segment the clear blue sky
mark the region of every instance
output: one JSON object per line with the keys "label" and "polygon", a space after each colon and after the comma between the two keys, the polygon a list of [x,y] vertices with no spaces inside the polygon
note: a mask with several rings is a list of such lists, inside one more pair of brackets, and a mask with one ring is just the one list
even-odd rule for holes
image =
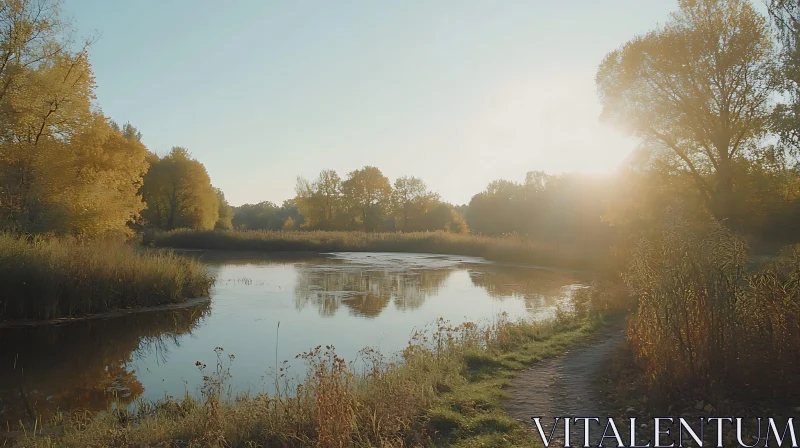
{"label": "clear blue sky", "polygon": [[321,169],[336,169],[341,175],[365,165],[377,165],[391,180],[402,175],[419,176],[446,201],[463,204],[495,178],[522,180],[526,171],[538,169],[550,172],[610,170],[635,144],[598,121],[599,108],[593,82],[596,67],[606,53],[664,20],[677,3],[670,0],[528,0],[524,1],[452,0],[275,1],[259,0],[207,1],[193,0],[64,0],[64,12],[83,36],[99,33],[90,55],[96,76],[98,103],[108,117],[138,126],[148,147],[162,155],[175,145],[184,146],[207,167],[214,184],[223,189],[232,205],[269,200],[278,203],[293,196],[296,176],[314,178]]}

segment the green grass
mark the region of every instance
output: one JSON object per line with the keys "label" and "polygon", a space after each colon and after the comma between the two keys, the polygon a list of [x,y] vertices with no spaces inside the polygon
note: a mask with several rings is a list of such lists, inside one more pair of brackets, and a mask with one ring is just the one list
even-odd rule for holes
{"label": "green grass", "polygon": [[532,434],[501,410],[501,403],[511,379],[517,371],[538,360],[562,353],[565,349],[588,339],[601,323],[563,316],[560,320],[540,323],[499,321],[494,324],[480,327],[473,324],[454,326],[440,320],[435,325],[413,335],[398,362],[388,362],[374,350],[363,350],[359,365],[346,363],[329,347],[319,347],[298,356],[308,369],[306,379],[299,384],[286,381],[281,370],[276,379],[280,392],[274,395],[243,396],[233,400],[224,400],[222,395],[232,360],[220,350],[217,367],[198,366],[205,377],[202,399],[188,397],[143,404],[137,412],[115,411],[90,419],[84,415],[62,416],[56,419],[57,428],[29,429],[16,439],[20,447],[178,446],[283,447],[321,446],[326,447],[484,446],[501,447],[532,446]]}
{"label": "green grass", "polygon": [[508,397],[507,390],[517,372],[540,360],[559,355],[570,347],[587,340],[600,325],[600,321],[574,321],[555,325],[543,331],[532,327],[521,327],[516,330],[521,333],[517,341],[506,350],[498,352],[487,352],[479,351],[467,354],[464,358],[464,381],[440,396],[428,415],[436,431],[433,446],[474,447],[503,447],[538,446],[541,442],[523,429],[522,425],[504,412],[501,406],[502,400]]}
{"label": "green grass", "polygon": [[151,242],[158,247],[216,250],[300,251],[328,252],[349,251],[431,253],[482,257],[494,261],[535,264],[608,272],[610,261],[607,248],[591,247],[539,242],[517,236],[493,237],[443,232],[380,233],[325,231],[202,231],[180,229],[156,234]]}
{"label": "green grass", "polygon": [[0,320],[30,319],[41,320],[65,317],[76,317],[122,308],[135,308],[177,303],[196,297],[207,296],[213,280],[199,262],[162,251],[143,251],[124,244],[109,242],[82,243],[71,239],[33,239],[7,234],[0,235]]}

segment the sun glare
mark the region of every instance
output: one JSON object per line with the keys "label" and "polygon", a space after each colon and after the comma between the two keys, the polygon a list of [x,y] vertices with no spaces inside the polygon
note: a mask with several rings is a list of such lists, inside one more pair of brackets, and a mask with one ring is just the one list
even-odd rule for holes
{"label": "sun glare", "polygon": [[496,163],[524,165],[530,169],[551,172],[567,172],[604,173],[613,171],[635,147],[635,140],[599,120],[601,108],[595,96],[593,81],[589,79],[561,80],[546,79],[531,83],[510,84],[491,95],[471,132],[473,141],[479,151],[491,154]]}

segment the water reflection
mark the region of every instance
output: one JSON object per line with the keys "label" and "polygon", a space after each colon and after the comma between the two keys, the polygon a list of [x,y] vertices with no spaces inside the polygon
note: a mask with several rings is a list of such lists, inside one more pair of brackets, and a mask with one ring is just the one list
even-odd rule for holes
{"label": "water reflection", "polygon": [[294,290],[296,308],[315,307],[322,316],[333,316],[343,304],[355,316],[372,318],[377,316],[392,302],[397,309],[405,311],[419,308],[427,297],[437,295],[440,287],[453,271],[452,267],[428,268],[415,267],[400,263],[376,269],[357,264],[347,263],[336,263],[341,260],[332,260],[333,265],[319,265],[308,263],[296,266],[297,280]]}
{"label": "water reflection", "polygon": [[490,297],[501,300],[512,298],[522,299],[529,310],[541,309],[553,305],[571,295],[577,274],[545,269],[535,269],[523,266],[493,265],[487,265],[477,269],[469,269],[469,275],[472,282],[475,286],[484,288]]}
{"label": "water reflection", "polygon": [[90,320],[68,324],[0,330],[0,338],[3,342],[0,348],[0,422],[4,428],[20,421],[30,421],[37,416],[46,419],[59,409],[85,410],[91,412],[105,410],[113,403],[129,404],[145,391],[134,367],[136,359],[147,354],[166,361],[169,350],[179,348],[181,338],[197,327],[210,310],[210,305],[206,303],[193,308],[155,313],[137,314],[106,320]]}
{"label": "water reflection", "polygon": [[351,315],[370,318],[377,317],[392,301],[396,309],[407,311],[419,308],[429,296],[438,296],[440,288],[454,271],[466,269],[472,285],[485,289],[488,295],[497,300],[522,299],[530,311],[553,305],[571,294],[571,287],[576,281],[576,273],[534,268],[527,266],[491,264],[465,257],[454,259],[419,254],[413,258],[405,254],[383,254],[382,262],[376,266],[374,254],[339,254],[322,265],[317,260],[296,264],[297,279],[294,291],[297,310],[313,306],[324,316],[333,316],[343,304],[349,309]]}

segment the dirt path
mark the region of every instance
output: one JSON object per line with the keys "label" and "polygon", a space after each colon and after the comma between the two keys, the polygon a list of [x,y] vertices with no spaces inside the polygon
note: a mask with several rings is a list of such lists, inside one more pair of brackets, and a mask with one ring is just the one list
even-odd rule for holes
{"label": "dirt path", "polygon": [[[605,415],[601,406],[601,399],[595,391],[594,382],[598,374],[607,364],[613,352],[624,340],[624,327],[621,322],[613,324],[604,330],[593,343],[567,352],[562,356],[535,364],[532,368],[522,372],[515,378],[509,391],[510,397],[504,404],[506,411],[534,431],[537,431],[530,417],[541,417],[542,427],[548,437],[555,416],[590,417]],[[583,423],[570,426],[572,446],[583,445]],[[605,426],[606,421],[602,418],[599,424],[592,423],[592,437]],[[560,421],[554,440],[563,442],[564,427]]]}

